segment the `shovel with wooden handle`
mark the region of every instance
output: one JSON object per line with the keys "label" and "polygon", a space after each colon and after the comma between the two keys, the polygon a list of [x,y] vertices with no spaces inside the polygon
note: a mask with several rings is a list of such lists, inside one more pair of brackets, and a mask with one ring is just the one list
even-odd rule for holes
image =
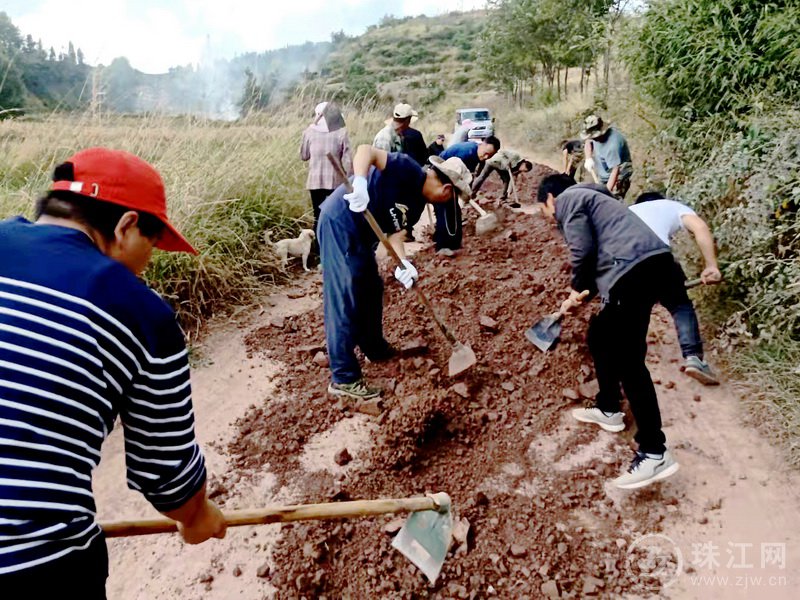
{"label": "shovel with wooden handle", "polygon": [[[421,304],[425,307],[444,336],[451,345],[452,351],[448,361],[448,377],[454,377],[469,369],[477,363],[477,359],[472,349],[458,341],[444,322],[436,313],[428,298],[418,285],[414,285],[412,288]],[[375,234],[399,268],[405,270],[401,259],[371,213],[367,208],[363,214]],[[343,178],[347,191],[352,193],[352,186],[339,160],[332,153],[327,153],[327,157],[337,171]]]}
{"label": "shovel with wooden handle", "polygon": [[[538,348],[544,352],[546,352],[553,348],[559,339],[562,328],[560,322],[563,317],[567,314],[566,310],[560,309],[560,310],[545,317],[533,325],[532,327],[525,331],[525,337]],[[579,302],[585,299],[589,294],[589,290],[584,290],[578,297]]]}
{"label": "shovel with wooden handle", "polygon": [[[536,323],[525,332],[525,337],[538,348],[544,352],[551,350],[555,345],[559,339],[562,328],[560,322],[566,313],[560,310],[545,317]],[[703,283],[701,278],[686,281],[684,285],[688,289],[694,288]],[[580,301],[588,295],[588,291],[584,291],[579,297]]]}
{"label": "shovel with wooden handle", "polygon": [[[433,583],[437,579],[451,541],[453,525],[450,497],[445,493],[437,493],[423,497],[396,499],[384,499],[283,506],[269,506],[258,509],[231,511],[223,514],[228,527],[300,521],[359,517],[404,512],[411,514],[391,544],[419,568]],[[99,523],[107,538],[135,536],[178,532],[177,522],[166,518],[148,519]]]}

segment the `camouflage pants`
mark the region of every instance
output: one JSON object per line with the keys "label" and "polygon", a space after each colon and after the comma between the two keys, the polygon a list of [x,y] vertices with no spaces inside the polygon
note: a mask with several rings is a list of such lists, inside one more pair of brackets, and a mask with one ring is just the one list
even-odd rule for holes
{"label": "camouflage pants", "polygon": [[624,200],[625,197],[630,188],[632,175],[633,173],[632,163],[627,162],[620,165],[616,184],[614,190],[612,190],[613,195],[620,200]]}

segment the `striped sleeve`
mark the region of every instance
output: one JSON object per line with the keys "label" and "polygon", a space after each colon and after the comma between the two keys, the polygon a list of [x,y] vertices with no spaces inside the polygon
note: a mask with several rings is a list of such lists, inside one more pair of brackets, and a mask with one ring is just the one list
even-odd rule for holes
{"label": "striped sleeve", "polygon": [[[128,486],[139,491],[160,511],[164,512],[179,508],[204,485],[206,474],[204,459],[195,437],[187,350],[184,348],[171,356],[157,357],[157,362],[146,362],[133,381],[120,415],[124,430]],[[177,325],[173,321],[172,327],[177,330]]]}
{"label": "striped sleeve", "polygon": [[110,321],[105,326],[115,334],[101,341],[101,346],[109,346],[104,356],[118,358],[109,362],[107,370],[110,386],[120,390],[119,414],[124,433],[128,486],[143,494],[158,511],[165,512],[179,508],[203,487],[206,475],[204,458],[196,440],[188,358],[184,337],[171,308],[149,288],[135,280],[124,295],[119,289],[105,295],[114,298],[107,307]]}

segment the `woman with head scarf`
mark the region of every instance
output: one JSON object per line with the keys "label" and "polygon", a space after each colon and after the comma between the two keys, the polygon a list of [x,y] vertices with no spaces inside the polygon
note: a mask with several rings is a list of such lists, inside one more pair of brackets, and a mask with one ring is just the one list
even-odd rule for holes
{"label": "woman with head scarf", "polygon": [[[329,152],[341,162],[348,174],[352,172],[352,158],[350,144],[341,110],[335,103],[323,102],[316,105],[314,121],[306,128],[303,134],[300,151],[301,160],[309,162],[309,171],[306,187],[310,193],[314,216],[314,229],[316,233],[322,203],[334,189],[344,182],[327,158]],[[313,251],[318,255],[319,247],[315,240]]]}

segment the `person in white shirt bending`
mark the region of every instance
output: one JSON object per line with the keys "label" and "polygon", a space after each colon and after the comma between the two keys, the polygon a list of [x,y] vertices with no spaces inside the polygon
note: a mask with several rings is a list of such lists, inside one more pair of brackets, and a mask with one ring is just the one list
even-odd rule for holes
{"label": "person in white shirt bending", "polygon": [[[674,200],[666,199],[660,192],[647,192],[640,195],[629,209],[645,222],[665,243],[670,244],[671,238],[681,229],[687,230],[692,234],[705,262],[705,268],[700,276],[705,285],[717,284],[723,279],[717,261],[714,239],[709,227],[690,207]],[[661,304],[668,309],[674,320],[684,361],[683,370],[687,375],[706,385],[719,385],[719,380],[704,359],[703,343],[695,310],[684,286],[672,290],[669,296],[661,299]]]}

